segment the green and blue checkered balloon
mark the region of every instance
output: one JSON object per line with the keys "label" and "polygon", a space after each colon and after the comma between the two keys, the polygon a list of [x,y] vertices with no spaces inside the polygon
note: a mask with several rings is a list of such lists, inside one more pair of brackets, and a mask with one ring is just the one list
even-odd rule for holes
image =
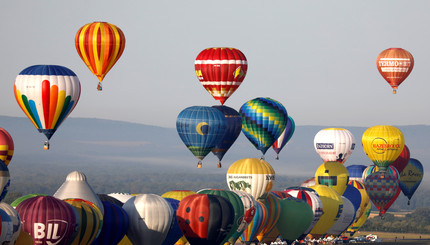
{"label": "green and blue checkered balloon", "polygon": [[242,119],[242,131],[245,135],[257,149],[261,151],[264,155],[267,151],[279,137],[285,129],[288,119],[288,115],[284,106],[277,101],[270,98],[266,98],[258,97],[243,104],[239,112]]}

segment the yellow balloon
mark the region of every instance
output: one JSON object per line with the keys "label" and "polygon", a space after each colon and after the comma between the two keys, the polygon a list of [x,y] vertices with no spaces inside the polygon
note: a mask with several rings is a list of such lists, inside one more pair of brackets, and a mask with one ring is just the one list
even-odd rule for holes
{"label": "yellow balloon", "polygon": [[229,168],[227,172],[226,180],[230,190],[237,190],[244,191],[252,195],[256,199],[262,199],[266,198],[268,194],[271,190],[274,184],[275,180],[275,172],[271,165],[264,160],[255,158],[244,158],[233,163]]}
{"label": "yellow balloon", "polygon": [[348,227],[346,233],[347,233],[351,236],[353,236],[354,235],[356,231],[358,231],[361,226],[366,222],[371,212],[371,205],[368,205],[364,211],[363,215],[361,215],[361,217]]}
{"label": "yellow balloon", "polygon": [[403,133],[397,128],[393,126],[385,125],[379,125],[368,128],[363,134],[362,139],[363,150],[366,154],[373,163],[381,169],[381,171],[386,171],[388,166],[399,157],[403,149],[405,142]]}
{"label": "yellow balloon", "polygon": [[316,191],[320,198],[323,205],[323,213],[320,217],[319,221],[315,225],[310,232],[313,238],[318,238],[325,234],[335,223],[339,218],[342,212],[343,208],[343,201],[340,195],[334,190],[324,185],[317,185],[308,187]]}
{"label": "yellow balloon", "polygon": [[315,178],[316,184],[325,185],[335,190],[338,194],[343,195],[346,189],[349,179],[349,173],[346,167],[339,162],[331,161],[330,162],[326,162],[320,165],[315,174]]}

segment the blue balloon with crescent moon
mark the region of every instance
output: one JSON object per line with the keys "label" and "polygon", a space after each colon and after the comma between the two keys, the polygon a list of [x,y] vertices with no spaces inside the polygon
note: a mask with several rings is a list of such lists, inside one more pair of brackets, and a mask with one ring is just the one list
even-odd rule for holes
{"label": "blue balloon with crescent moon", "polygon": [[240,134],[242,129],[242,120],[240,114],[234,109],[230,107],[222,105],[223,106],[211,106],[217,109],[224,114],[227,122],[227,128],[225,133],[221,141],[212,149],[212,153],[219,159],[218,167],[221,167],[221,161],[224,156],[236,140]]}
{"label": "blue balloon with crescent moon", "polygon": [[203,106],[192,106],[181,111],[177,118],[176,125],[177,131],[181,139],[194,156],[199,159],[198,167],[200,168],[202,164],[201,162],[205,157],[222,139],[227,129],[227,122],[223,113],[213,107]]}

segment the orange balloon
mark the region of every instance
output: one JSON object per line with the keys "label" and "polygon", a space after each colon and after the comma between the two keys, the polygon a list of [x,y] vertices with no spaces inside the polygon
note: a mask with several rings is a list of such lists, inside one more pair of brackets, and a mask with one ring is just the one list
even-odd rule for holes
{"label": "orange balloon", "polygon": [[390,48],[381,52],[378,56],[376,62],[377,67],[380,73],[383,77],[390,85],[393,89],[393,94],[395,94],[398,87],[408,76],[411,72],[413,68],[414,64],[414,59],[412,55],[407,51],[401,48]]}

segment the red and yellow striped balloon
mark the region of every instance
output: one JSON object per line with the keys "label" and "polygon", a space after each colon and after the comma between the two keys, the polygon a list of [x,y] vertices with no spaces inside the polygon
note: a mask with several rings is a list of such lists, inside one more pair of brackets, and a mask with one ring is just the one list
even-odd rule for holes
{"label": "red and yellow striped balloon", "polygon": [[12,158],[14,151],[14,143],[12,138],[8,132],[4,129],[0,127],[0,160],[4,161],[4,162],[7,166],[10,162]]}
{"label": "red and yellow striped balloon", "polygon": [[96,75],[100,81],[98,87],[98,91],[102,90],[101,83],[106,75],[120,58],[125,48],[125,37],[121,29],[114,25],[106,22],[94,22],[85,25],[79,29],[75,37],[75,44],[77,51],[81,58],[85,63],[94,75]]}

